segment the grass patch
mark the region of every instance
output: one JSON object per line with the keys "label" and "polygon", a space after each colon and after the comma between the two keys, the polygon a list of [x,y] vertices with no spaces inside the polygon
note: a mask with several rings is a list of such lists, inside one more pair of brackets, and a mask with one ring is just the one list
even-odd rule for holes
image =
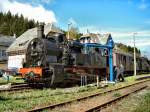
{"label": "grass patch", "polygon": [[43,106],[57,103],[65,101],[68,101],[75,98],[82,97],[89,94],[94,91],[94,92],[98,92],[99,90],[95,87],[90,87],[84,86],[86,87],[79,87],[77,88],[79,89],[73,88],[77,90],[71,91],[66,91],[63,89],[49,89],[37,90],[33,90],[29,92],[18,93],[10,94],[7,92],[0,93],[0,96],[4,96],[0,99],[0,110],[4,112],[11,111],[22,111],[30,109],[33,107]]}
{"label": "grass patch", "polygon": [[95,90],[98,88],[95,86],[83,86],[79,88],[77,92],[82,92]]}
{"label": "grass patch", "polygon": [[131,82],[135,81],[136,77],[134,76],[129,76],[131,77],[127,77],[126,76],[125,81]]}
{"label": "grass patch", "polygon": [[147,89],[143,90],[137,93],[130,95],[126,98],[121,100],[121,101],[110,107],[107,107],[110,109],[107,109],[111,112],[150,112],[150,89]]}
{"label": "grass patch", "polygon": [[113,97],[120,97],[121,95],[121,93],[115,93],[114,92]]}
{"label": "grass patch", "polygon": [[142,98],[142,99],[138,105],[137,105],[135,110],[132,112],[150,112],[150,93],[146,93]]}
{"label": "grass patch", "polygon": [[[19,78],[21,77],[14,77],[12,76],[9,81],[9,83],[23,83],[25,81],[22,79]],[[7,84],[8,82],[6,81],[8,80],[2,77],[0,79],[0,85]]]}

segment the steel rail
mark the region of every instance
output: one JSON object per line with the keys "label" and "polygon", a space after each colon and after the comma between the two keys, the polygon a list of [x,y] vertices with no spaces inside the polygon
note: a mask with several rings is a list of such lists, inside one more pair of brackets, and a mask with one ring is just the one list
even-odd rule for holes
{"label": "steel rail", "polygon": [[42,111],[46,109],[54,109],[54,108],[62,106],[73,103],[73,102],[78,101],[84,100],[90,98],[101,95],[115,91],[130,87],[135,85],[140,84],[145,82],[150,81],[150,80],[146,80],[138,82],[137,82],[133,84],[129,84],[129,85],[114,89],[108,90],[103,92],[99,92],[95,94],[90,95],[83,97],[79,98],[64,102],[58,103],[52,105],[48,105],[46,106],[33,109],[26,111],[29,112],[37,112]]}
{"label": "steel rail", "polygon": [[20,83],[22,84],[16,84],[10,85],[12,86],[8,89],[4,89],[0,90],[0,92],[4,92],[17,91],[27,89],[31,89],[31,87],[29,87],[29,85],[25,83]]}
{"label": "steel rail", "polygon": [[111,99],[108,101],[102,104],[89,109],[83,112],[94,112],[92,111],[96,112],[98,111],[98,112],[102,109],[106,108],[107,106],[112,104],[115,103],[123,98],[127,97],[128,96],[133,93],[137,92],[146,88],[148,86],[145,85],[141,87],[136,89],[136,90],[130,92],[125,94],[126,95],[120,95],[122,96],[112,99]]}

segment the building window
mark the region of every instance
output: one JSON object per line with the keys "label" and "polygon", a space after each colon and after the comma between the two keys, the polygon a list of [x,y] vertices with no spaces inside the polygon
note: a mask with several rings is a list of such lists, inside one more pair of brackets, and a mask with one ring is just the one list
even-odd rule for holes
{"label": "building window", "polygon": [[2,57],[6,56],[6,54],[5,50],[2,50]]}
{"label": "building window", "polygon": [[0,50],[0,59],[2,56],[2,50]]}

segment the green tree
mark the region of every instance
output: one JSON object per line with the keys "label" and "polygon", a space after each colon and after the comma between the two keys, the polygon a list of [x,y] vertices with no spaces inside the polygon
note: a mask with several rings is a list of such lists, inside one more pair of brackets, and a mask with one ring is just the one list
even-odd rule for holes
{"label": "green tree", "polygon": [[23,17],[23,15],[21,15],[19,16],[18,14],[12,15],[10,11],[6,12],[8,13],[4,13],[0,12],[0,34],[6,35],[10,35],[10,36],[14,34],[16,34],[17,38],[19,36],[26,31],[26,30],[34,27],[37,26],[38,22],[36,22],[33,20],[28,20],[28,19]]}
{"label": "green tree", "polygon": [[78,39],[79,37],[79,31],[77,27],[71,27],[69,31],[69,35],[70,39]]}
{"label": "green tree", "polygon": [[0,34],[9,35],[9,28],[7,23],[5,22],[1,24],[0,27]]}
{"label": "green tree", "polygon": [[[121,43],[118,43],[116,44],[119,49],[124,52],[128,53],[132,53],[133,55],[134,51],[134,47],[128,46]],[[137,48],[135,48],[136,53],[139,55],[141,55],[141,51]]]}

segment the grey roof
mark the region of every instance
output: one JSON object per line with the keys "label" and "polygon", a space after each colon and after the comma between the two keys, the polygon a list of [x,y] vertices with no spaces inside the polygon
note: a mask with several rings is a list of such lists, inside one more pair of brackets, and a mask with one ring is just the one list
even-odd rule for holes
{"label": "grey roof", "polygon": [[113,38],[111,36],[111,34],[107,33],[109,34],[106,34],[100,35],[99,39],[99,43],[105,45],[103,44],[107,44],[107,43],[109,39],[109,38]]}
{"label": "grey roof", "polygon": [[[19,50],[23,50],[27,48],[29,43],[31,43],[29,42],[35,38],[37,38],[37,27],[33,28],[28,30],[16,39],[7,50],[7,52]],[[60,29],[56,27],[52,24],[48,24],[44,26],[44,33],[46,37],[49,33],[50,32],[54,32],[63,34],[63,33]]]}
{"label": "grey roof", "polygon": [[0,46],[2,46],[9,47],[13,42],[16,38],[15,38],[12,36],[0,35]]}
{"label": "grey roof", "polygon": [[80,40],[81,39],[85,37],[91,37],[91,39],[95,39],[96,41],[96,43],[104,45],[107,44],[108,39],[113,37],[111,37],[111,34],[107,33],[109,34],[102,34],[104,35],[100,34],[96,34],[90,33],[91,34],[86,34],[82,36],[81,36]]}

